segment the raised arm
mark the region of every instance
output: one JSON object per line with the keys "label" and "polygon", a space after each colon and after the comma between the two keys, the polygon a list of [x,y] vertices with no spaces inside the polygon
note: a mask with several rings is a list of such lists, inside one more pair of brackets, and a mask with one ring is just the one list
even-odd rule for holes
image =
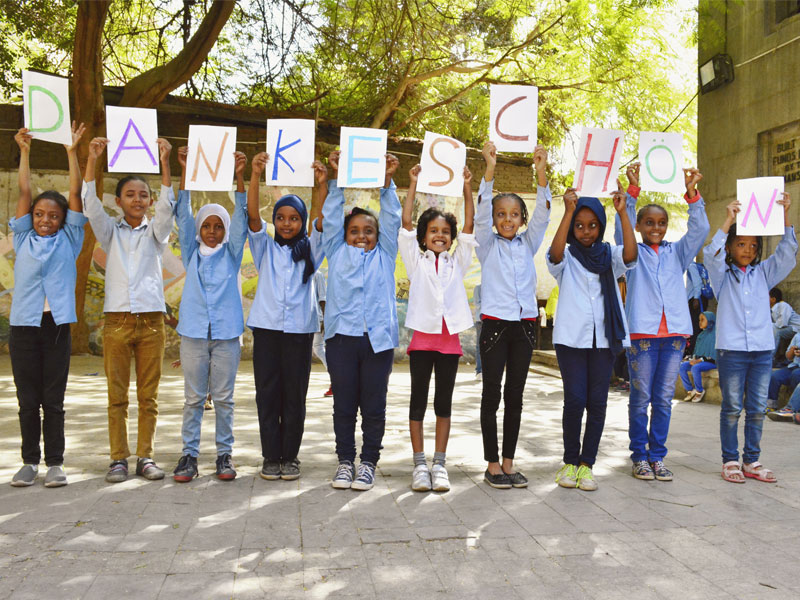
{"label": "raised arm", "polygon": [[522,234],[522,238],[534,255],[543,242],[550,217],[551,201],[551,192],[546,178],[547,152],[543,146],[536,146],[534,154],[534,166],[537,182],[537,198],[536,205],[526,231]]}
{"label": "raised arm", "polygon": [[[636,162],[628,166],[626,170],[626,176],[629,183],[626,198],[626,211],[630,224],[636,223],[636,206],[640,192],[639,183],[640,163]],[[617,217],[615,220],[615,228],[614,239],[616,245],[624,245],[624,238],[621,220]]]}
{"label": "raised arm", "polygon": [[314,191],[316,195],[316,210],[311,223],[316,223],[316,228],[318,232],[323,232],[322,211],[328,192],[328,176],[327,169],[321,161],[317,160],[312,163],[312,167],[317,185]]}
{"label": "raised arm", "polygon": [[472,234],[474,230],[474,225],[475,209],[471,185],[472,179],[472,174],[468,167],[465,164],[463,173],[464,177],[464,224],[462,228],[462,233]]}
{"label": "raised arm", "polygon": [[171,171],[169,158],[172,148],[171,144],[164,138],[158,138],[157,142],[161,167],[162,181],[161,179],[162,186],[171,186]]}
{"label": "raised arm", "polygon": [[173,228],[174,206],[174,191],[171,185],[171,174],[169,158],[171,153],[172,147],[170,143],[164,138],[158,138],[157,140],[161,165],[162,177],[162,187],[157,201],[155,205],[155,215],[152,226],[156,241],[163,244],[167,242],[170,234]]}
{"label": "raised arm", "polygon": [[695,186],[704,176],[696,169],[684,169],[686,188],[686,194],[684,198],[689,205],[687,233],[675,244],[676,250],[680,258],[682,267],[684,271],[694,259],[700,250],[710,230],[709,224],[705,209],[704,201]]}
{"label": "raised arm", "polygon": [[617,213],[617,221],[621,226],[623,242],[623,246],[622,259],[626,265],[636,262],[638,258],[638,246],[635,237],[634,231],[627,212],[627,206],[626,195],[623,189],[622,184],[618,178],[618,189],[612,196],[614,207]]}
{"label": "raised arm", "polygon": [[85,215],[89,218],[91,226],[96,238],[106,252],[112,237],[115,220],[106,213],[98,196],[95,186],[95,175],[96,163],[108,144],[108,138],[95,137],[89,144],[87,163],[84,175],[84,185],[82,191],[83,206]]}
{"label": "raised arm", "polygon": [[563,196],[564,206],[564,214],[552,242],[549,252],[549,259],[552,264],[559,264],[563,261],[570,226],[574,215],[578,199],[577,195],[574,188],[568,188]]}
{"label": "raised arm", "polygon": [[338,160],[341,152],[337,150],[330,153],[328,161],[332,171],[331,178],[328,183],[328,194],[322,208],[323,222],[323,233],[322,237],[324,250],[329,259],[340,246],[344,244],[344,197],[343,190],[338,187]]}
{"label": "raised arm", "polygon": [[82,136],[85,131],[85,127],[82,122],[78,127],[73,120],[71,128],[72,142],[70,145],[65,145],[69,167],[69,178],[70,184],[68,202],[69,209],[74,212],[82,212],[81,190],[82,180],[77,154],[77,145]]}
{"label": "raised arm", "polygon": [[181,249],[181,259],[185,267],[188,267],[192,255],[198,245],[196,238],[197,233],[194,219],[191,209],[191,192],[183,189],[182,188],[179,192],[177,201],[175,205],[175,213],[178,229],[179,240]]}
{"label": "raised arm", "polygon": [[768,287],[771,288],[778,284],[789,275],[796,265],[796,256],[798,249],[798,243],[793,229],[789,222],[788,212],[791,204],[791,199],[789,193],[784,193],[781,199],[776,202],[784,208],[784,214],[785,232],[783,237],[776,246],[773,255],[768,258],[763,264]]}
{"label": "raised arm", "polygon": [[236,193],[244,193],[245,191],[244,173],[247,162],[247,157],[242,151],[234,151],[235,165]]}
{"label": "raised arm", "polygon": [[413,223],[412,218],[415,199],[416,189],[419,174],[421,171],[421,166],[418,163],[409,170],[409,185],[403,206],[402,217],[402,227],[409,231],[413,231]]}
{"label": "raised arm", "polygon": [[493,232],[492,207],[493,182],[496,160],[496,148],[493,142],[487,141],[483,147],[482,152],[486,166],[484,177],[479,185],[478,202],[475,217],[475,235],[478,246],[476,252],[480,261],[487,255],[495,240]]}
{"label": "raised arm", "polygon": [[32,197],[30,174],[30,150],[32,138],[27,128],[20,128],[14,138],[20,149],[20,159],[18,177],[19,196],[15,215],[17,219],[21,218],[30,213],[31,209]]}
{"label": "raised arm", "polygon": [[397,157],[391,154],[387,154],[386,166],[385,185],[380,191],[380,212],[379,216],[380,232],[378,239],[378,245],[388,256],[396,256],[398,251],[398,234],[401,224],[401,208],[392,176],[399,165]]}
{"label": "raised arm", "polygon": [[266,152],[261,152],[254,157],[252,162],[250,183],[247,195],[247,209],[249,229],[253,232],[260,232],[262,225],[262,221],[259,210],[260,182],[261,177],[266,167],[269,156]]}

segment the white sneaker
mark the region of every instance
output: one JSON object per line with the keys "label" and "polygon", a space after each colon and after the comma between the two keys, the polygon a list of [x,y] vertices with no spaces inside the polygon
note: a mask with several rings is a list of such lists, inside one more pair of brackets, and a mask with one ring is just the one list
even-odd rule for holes
{"label": "white sneaker", "polygon": [[427,465],[428,464],[424,464],[415,466],[412,475],[412,482],[411,487],[413,491],[422,492],[430,491],[432,486],[431,483],[431,473]]}
{"label": "white sneaker", "polygon": [[62,465],[55,465],[48,468],[45,479],[44,484],[45,487],[59,487],[67,485],[67,478]]}
{"label": "white sneaker", "polygon": [[444,465],[436,463],[434,463],[431,473],[432,487],[433,491],[440,492],[446,492],[450,490],[449,476]]}
{"label": "white sneaker", "polygon": [[691,399],[693,403],[697,403],[702,401],[706,393],[705,389],[701,392],[695,392],[695,396]]}

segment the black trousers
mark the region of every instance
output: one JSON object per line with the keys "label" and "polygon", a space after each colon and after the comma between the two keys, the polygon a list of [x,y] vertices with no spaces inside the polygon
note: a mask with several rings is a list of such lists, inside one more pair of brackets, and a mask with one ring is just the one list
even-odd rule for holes
{"label": "black trousers", "polygon": [[460,356],[456,354],[445,354],[435,351],[425,351],[420,350],[409,352],[411,383],[411,393],[409,415],[409,420],[423,422],[427,406],[431,375],[435,371],[434,411],[437,417],[446,418],[451,417],[452,398]]}
{"label": "black trousers", "polygon": [[488,462],[499,462],[496,414],[501,400],[501,385],[504,369],[506,378],[502,396],[504,404],[502,457],[510,459],[514,458],[520,428],[523,394],[535,340],[536,325],[534,321],[509,321],[487,319],[483,320],[480,344],[483,378],[483,387],[481,401],[481,424],[484,452],[484,459]]}
{"label": "black trousers", "polygon": [[12,368],[19,405],[19,416],[22,444],[21,451],[23,464],[39,464],[41,459],[40,436],[44,439],[45,462],[47,466],[62,465],[65,446],[64,425],[64,398],[70,363],[71,337],[69,324],[56,325],[50,312],[44,312],[41,327],[23,326],[11,326],[9,343]]}
{"label": "black trousers", "polygon": [[254,328],[253,364],[262,454],[263,458],[273,462],[288,461],[297,458],[302,440],[306,413],[306,398],[310,375],[313,334],[296,334],[273,330]]}

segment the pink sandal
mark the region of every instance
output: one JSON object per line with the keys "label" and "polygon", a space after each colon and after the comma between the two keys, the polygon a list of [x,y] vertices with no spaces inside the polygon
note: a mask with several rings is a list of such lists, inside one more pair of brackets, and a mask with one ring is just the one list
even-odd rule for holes
{"label": "pink sandal", "polygon": [[722,472],[722,476],[725,481],[736,483],[745,483],[745,478],[738,461],[729,461],[723,464]]}
{"label": "pink sandal", "polygon": [[753,478],[759,481],[771,483],[776,483],[777,479],[774,474],[773,471],[765,467],[759,462],[748,463],[743,464],[742,468],[745,477]]}

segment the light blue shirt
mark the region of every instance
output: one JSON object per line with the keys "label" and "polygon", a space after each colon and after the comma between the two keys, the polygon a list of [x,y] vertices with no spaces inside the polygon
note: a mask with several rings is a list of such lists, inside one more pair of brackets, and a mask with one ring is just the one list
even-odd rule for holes
{"label": "light blue shirt", "polygon": [[530,221],[525,231],[508,240],[493,232],[493,216],[492,207],[493,183],[482,180],[479,189],[479,202],[475,217],[475,236],[478,243],[476,253],[481,264],[481,314],[504,320],[513,321],[537,318],[539,314],[536,296],[536,274],[533,257],[541,245],[549,222],[551,194],[549,187],[537,186],[537,202]]}
{"label": "light blue shirt", "polygon": [[398,343],[398,325],[394,274],[398,249],[398,233],[401,223],[401,207],[393,180],[388,188],[380,188],[379,236],[376,247],[369,252],[346,243],[344,237],[344,195],[334,179],[329,184],[329,192],[323,207],[323,241],[329,265],[327,295],[324,323],[326,341],[337,334],[360,337],[367,332],[372,349],[376,353],[396,347]]}
{"label": "light blue shirt", "polygon": [[13,245],[15,252],[14,277],[15,281],[9,321],[11,326],[29,326],[40,327],[46,298],[54,321],[58,325],[77,321],[75,306],[76,266],[75,262],[80,252],[84,236],[84,225],[88,219],[82,214],[68,209],[63,227],[53,235],[42,237],[35,233],[31,213],[19,218],[10,218],[9,227],[13,233]]}
{"label": "light blue shirt", "polygon": [[[793,337],[788,347],[800,347],[800,333],[796,333]],[[792,360],[788,365],[788,369],[792,369],[800,367],[800,357],[795,356]]]}
{"label": "light blue shirt", "polygon": [[[556,319],[553,334],[553,344],[560,344],[575,348],[592,348],[595,340],[597,348],[609,348],[605,330],[605,303],[600,282],[600,276],[587,270],[566,248],[561,263],[552,264],[549,249],[546,257],[548,270],[557,281],[559,287],[558,314],[569,317]],[[636,266],[636,261],[626,265],[623,259],[623,246],[612,246],[612,270],[615,279]],[[619,286],[615,285],[616,299],[622,312],[623,306]],[[622,344],[624,348],[631,346],[626,322],[625,324],[626,336]]]}
{"label": "light blue shirt", "polygon": [[703,284],[702,279],[699,273],[696,262],[693,262],[688,265],[686,272],[687,276],[686,283],[686,288],[687,300],[696,299],[700,299]]}
{"label": "light blue shirt", "polygon": [[707,267],[712,288],[718,301],[716,335],[716,350],[753,351],[775,351],[774,340],[769,300],[769,290],[781,282],[795,268],[798,246],[793,227],[786,227],[784,235],[776,247],[773,255],[756,265],[748,265],[744,272],[734,265],[727,265],[725,243],[728,235],[718,229],[711,242],[704,250],[704,260]]}
{"label": "light blue shirt", "polygon": [[228,340],[239,337],[244,332],[244,319],[238,277],[247,233],[247,193],[235,193],[235,205],[226,242],[222,249],[208,256],[203,256],[199,251],[195,219],[191,210],[191,191],[180,189],[175,210],[178,227],[182,261],[186,270],[185,282],[181,299],[177,332],[182,336],[203,339]]}
{"label": "light blue shirt", "polygon": [[[253,259],[259,273],[256,295],[247,320],[247,326],[251,328],[267,329],[289,333],[314,333],[319,331],[319,320],[317,304],[314,291],[314,278],[313,274],[304,284],[303,275],[306,264],[304,260],[294,262],[290,245],[280,246],[267,232],[266,223],[262,220],[260,231],[254,232],[248,228],[248,236]],[[311,255],[316,270],[324,259],[324,253],[321,241],[322,236],[315,226],[315,219],[310,236]]]}
{"label": "light blue shirt", "polygon": [[170,186],[162,186],[155,208],[155,218],[150,222],[145,216],[139,226],[132,228],[124,218],[119,221],[107,214],[96,194],[96,182],[84,182],[82,192],[85,214],[88,218],[94,233],[106,255],[104,312],[165,312],[162,269],[162,255],[166,248],[173,225],[174,192]]}
{"label": "light blue shirt", "polygon": [[[697,255],[710,230],[703,199],[698,193],[697,199],[688,206],[688,232],[678,241],[673,243],[662,241],[657,252],[645,243],[638,243],[638,265],[627,276],[626,314],[630,334],[657,335],[663,313],[666,317],[667,328],[670,335],[692,335],[693,331],[689,309],[685,296],[677,291],[684,288],[684,272]],[[627,194],[627,211],[631,223],[636,223],[636,198]],[[620,220],[615,218],[615,242],[621,246],[623,237]]]}

